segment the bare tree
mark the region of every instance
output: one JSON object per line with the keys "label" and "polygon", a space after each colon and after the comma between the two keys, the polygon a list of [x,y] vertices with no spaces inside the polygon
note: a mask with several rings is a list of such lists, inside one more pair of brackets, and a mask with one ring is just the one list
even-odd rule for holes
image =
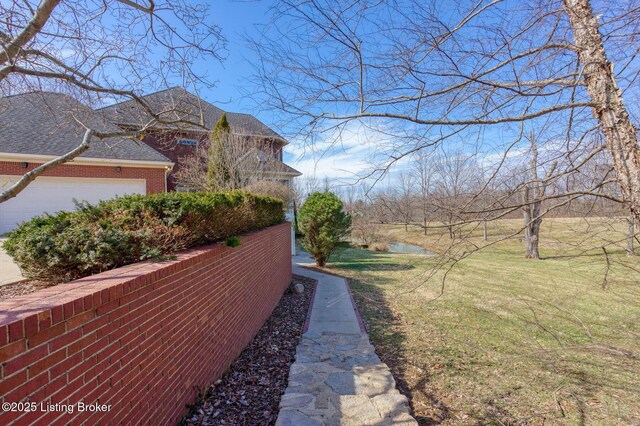
{"label": "bare tree", "polygon": [[347,213],[352,214],[356,211],[356,206],[359,200],[361,200],[359,191],[360,187],[356,185],[349,185],[342,187],[339,191],[344,204],[344,209]]}
{"label": "bare tree", "polygon": [[396,186],[391,189],[392,208],[404,225],[405,231],[406,233],[408,230],[408,225],[413,221],[415,205],[414,204],[414,188],[415,180],[412,174],[405,172],[401,172],[398,177]]}
{"label": "bare tree", "polygon": [[417,185],[418,189],[417,200],[418,208],[422,217],[422,224],[424,235],[427,235],[428,224],[431,218],[432,202],[431,198],[432,184],[432,178],[435,172],[432,160],[433,154],[424,150],[416,152],[413,159],[413,172],[417,179]]}
{"label": "bare tree", "polygon": [[530,177],[530,181],[523,185],[523,209],[525,232],[525,257],[531,259],[539,259],[539,238],[540,228],[542,221],[542,201],[551,182],[551,179],[557,166],[557,162],[552,163],[544,177],[539,177],[539,172],[538,149],[536,143],[535,135],[531,132],[529,138],[531,145],[531,157],[529,169]]}
{"label": "bare tree", "polygon": [[322,187],[321,183],[316,176],[305,176],[302,180],[303,184],[302,184],[304,192],[304,198],[310,194],[320,191]]}
{"label": "bare tree", "polygon": [[376,198],[370,195],[368,186],[363,181],[359,184],[352,184],[344,187],[342,192],[345,199],[345,210],[352,216],[351,235],[355,241],[367,246],[370,246],[375,243],[384,241],[380,231],[382,221],[375,206]]}
{"label": "bare tree", "polygon": [[253,194],[265,196],[282,200],[285,211],[289,211],[293,207],[294,195],[291,187],[285,184],[267,180],[263,180],[259,181],[256,181],[249,184],[242,189]]}
{"label": "bare tree", "polygon": [[217,136],[220,148],[216,155],[216,165],[225,173],[210,173],[211,161],[211,138],[199,144],[193,154],[181,159],[182,167],[176,174],[176,180],[182,187],[196,191],[212,191],[242,189],[264,180],[278,182],[282,184],[291,177],[285,174],[284,164],[259,148],[259,138],[236,134],[230,131]]}
{"label": "bare tree", "polygon": [[475,191],[481,171],[477,164],[473,155],[466,154],[460,151],[443,151],[437,154],[433,164],[434,174],[434,183],[433,200],[441,220],[447,226],[450,238],[455,239],[455,223],[464,220],[464,210]]}
{"label": "bare tree", "polygon": [[393,210],[390,206],[390,201],[385,191],[377,191],[377,193],[370,195],[369,199],[370,201],[368,210],[369,214],[373,221],[378,224],[385,224],[393,222]]}
{"label": "bare tree", "polygon": [[[464,140],[473,152],[502,153],[505,160],[520,144],[527,121],[535,126],[549,122],[560,139],[566,141],[566,167],[556,169],[556,177],[566,176],[569,172],[587,165],[594,154],[603,150],[609,153],[622,201],[640,219],[640,161],[637,134],[621,96],[637,96],[637,38],[640,33],[640,10],[631,2],[600,3],[601,11],[593,12],[589,0],[510,3],[499,1],[456,2],[456,6],[435,1],[406,0],[397,2],[284,0],[278,4],[273,24],[256,43],[256,52],[261,56],[259,74],[266,104],[284,111],[305,136],[315,131],[342,127],[355,120],[382,134],[396,136],[395,143],[379,153],[380,161],[374,173],[384,174],[398,161],[419,150],[436,145],[452,145]],[[602,184],[598,184],[572,195],[596,196]],[[494,170],[489,181],[500,174]],[[614,73],[613,63],[621,64]]]}
{"label": "bare tree", "polygon": [[351,214],[352,219],[351,230],[351,235],[354,239],[356,241],[366,246],[370,246],[374,243],[383,241],[380,231],[380,223],[372,212],[368,205],[363,205]]}
{"label": "bare tree", "polygon": [[331,192],[335,190],[335,186],[331,179],[330,178],[325,176],[325,177],[322,181],[322,191],[327,192]]}
{"label": "bare tree", "polygon": [[570,20],[579,59],[583,67],[584,80],[586,88],[593,103],[592,111],[601,127],[607,149],[610,153],[623,196],[623,201],[628,204],[631,211],[638,221],[640,217],[640,148],[638,141],[637,128],[632,123],[622,98],[622,92],[618,86],[613,64],[607,57],[598,20],[593,11],[589,0],[564,0],[564,8]]}
{"label": "bare tree", "polygon": [[4,96],[28,92],[52,91],[65,93],[92,107],[101,106],[114,101],[133,100],[145,114],[142,122],[128,128],[102,131],[89,120],[82,120],[70,110],[70,115],[85,128],[84,136],[76,148],[30,171],[0,193],[0,203],[14,197],[39,175],[58,165],[72,160],[88,150],[95,139],[101,140],[126,137],[137,138],[149,129],[162,125],[178,129],[183,126],[202,127],[202,123],[192,111],[176,111],[171,103],[150,106],[141,95],[146,91],[156,91],[176,83],[195,87],[209,84],[202,74],[195,72],[194,64],[202,60],[220,60],[224,42],[218,28],[210,23],[209,7],[204,3],[200,4],[183,1],[149,1],[108,0],[97,2],[86,0],[63,2],[59,0],[42,0],[35,6],[32,1],[10,0],[0,3],[0,91]]}

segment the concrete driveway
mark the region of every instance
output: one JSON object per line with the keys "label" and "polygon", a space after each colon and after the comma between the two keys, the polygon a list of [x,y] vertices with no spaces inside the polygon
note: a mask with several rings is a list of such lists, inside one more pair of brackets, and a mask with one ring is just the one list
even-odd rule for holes
{"label": "concrete driveway", "polygon": [[20,281],[24,279],[17,265],[13,261],[13,260],[1,247],[6,238],[0,238],[0,286],[13,283]]}

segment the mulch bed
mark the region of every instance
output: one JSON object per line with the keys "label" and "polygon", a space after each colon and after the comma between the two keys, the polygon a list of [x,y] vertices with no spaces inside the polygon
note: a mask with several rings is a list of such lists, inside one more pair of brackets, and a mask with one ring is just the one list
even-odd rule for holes
{"label": "mulch bed", "polygon": [[234,362],[224,376],[209,387],[204,397],[195,403],[180,424],[184,425],[272,425],[276,422],[280,400],[287,386],[290,366],[294,362],[296,348],[302,333],[315,281],[301,276],[293,275],[294,283],[302,283],[305,289],[304,294],[298,294],[288,291],[284,294],[274,311],[255,337]]}

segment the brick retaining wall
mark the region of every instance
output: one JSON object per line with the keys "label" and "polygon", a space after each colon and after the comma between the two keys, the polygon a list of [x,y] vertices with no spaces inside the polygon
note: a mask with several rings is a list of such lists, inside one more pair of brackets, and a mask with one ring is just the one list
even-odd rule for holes
{"label": "brick retaining wall", "polygon": [[[213,245],[180,252],[175,260],[142,262],[56,286],[0,303],[0,362],[2,366],[0,389],[2,403],[33,402],[36,406],[33,412],[0,412],[0,424],[106,424],[175,424],[186,412],[185,405],[193,402],[198,390],[205,390],[210,383],[220,376],[254,336],[275,307],[291,279],[291,223],[284,223],[242,237],[238,248]],[[109,412],[77,412],[79,402],[110,405]],[[40,410],[65,408],[54,404],[73,405],[74,413]]]}

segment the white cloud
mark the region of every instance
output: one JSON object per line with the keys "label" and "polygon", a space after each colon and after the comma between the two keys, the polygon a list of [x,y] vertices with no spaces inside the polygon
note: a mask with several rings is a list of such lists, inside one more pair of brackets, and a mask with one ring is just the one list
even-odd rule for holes
{"label": "white cloud", "polygon": [[308,177],[322,180],[326,178],[347,182],[356,180],[360,176],[371,170],[375,157],[383,147],[385,142],[385,137],[367,127],[353,123],[348,125],[339,131],[335,129],[323,133],[311,146],[300,141],[294,141],[285,149],[288,154],[286,159],[288,163]]}
{"label": "white cloud", "polygon": [[77,51],[73,49],[65,48],[64,49],[60,49],[59,53],[60,57],[61,57],[64,59],[70,58],[76,55],[77,55]]}

